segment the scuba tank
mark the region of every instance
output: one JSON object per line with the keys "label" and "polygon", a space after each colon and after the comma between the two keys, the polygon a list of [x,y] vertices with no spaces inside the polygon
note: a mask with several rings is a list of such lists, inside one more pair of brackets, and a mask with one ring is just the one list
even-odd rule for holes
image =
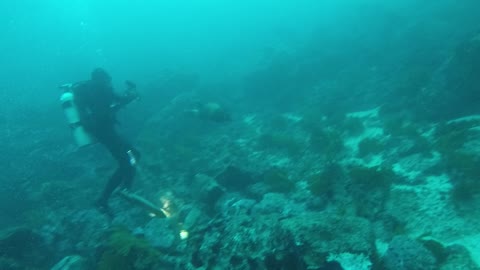
{"label": "scuba tank", "polygon": [[65,91],[60,98],[61,105],[65,115],[67,122],[72,130],[73,136],[76,143],[79,147],[83,147],[94,143],[94,139],[85,129],[81,124],[80,114],[76,105],[74,101],[74,94],[72,88],[75,86],[71,84],[66,84],[59,87]]}

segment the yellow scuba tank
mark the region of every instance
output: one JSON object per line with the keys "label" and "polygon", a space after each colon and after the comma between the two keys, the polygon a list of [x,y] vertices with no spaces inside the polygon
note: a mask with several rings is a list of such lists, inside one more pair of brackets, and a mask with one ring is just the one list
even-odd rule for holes
{"label": "yellow scuba tank", "polygon": [[73,136],[76,143],[79,147],[83,147],[94,143],[94,139],[85,129],[81,124],[79,111],[74,101],[74,94],[72,90],[73,84],[66,84],[59,87],[65,91],[60,98],[61,105],[63,109],[67,122],[72,130]]}

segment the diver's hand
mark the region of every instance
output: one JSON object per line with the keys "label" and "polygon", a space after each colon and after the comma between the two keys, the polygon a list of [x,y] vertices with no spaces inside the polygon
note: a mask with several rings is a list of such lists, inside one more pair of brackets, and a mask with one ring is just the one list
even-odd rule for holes
{"label": "diver's hand", "polygon": [[136,89],[136,84],[131,81],[127,80],[126,82],[125,80],[126,90],[124,95],[129,101],[130,102],[139,99],[139,97],[138,93]]}
{"label": "diver's hand", "polygon": [[134,90],[126,90],[123,94],[119,95],[116,95],[114,103],[110,105],[110,108],[114,110],[115,111],[117,111],[124,107],[133,101],[138,99],[139,97],[138,93]]}
{"label": "diver's hand", "polygon": [[124,96],[127,101],[127,103],[129,103],[138,99],[139,99],[139,96],[137,91],[132,89],[130,90],[125,91]]}
{"label": "diver's hand", "polygon": [[134,82],[127,80],[126,79],[125,83],[127,91],[131,90],[135,90],[136,88],[136,84]]}

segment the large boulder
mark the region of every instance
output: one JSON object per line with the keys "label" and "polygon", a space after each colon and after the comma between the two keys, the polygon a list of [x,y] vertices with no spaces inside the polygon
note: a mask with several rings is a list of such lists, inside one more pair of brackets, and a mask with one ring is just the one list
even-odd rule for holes
{"label": "large boulder", "polygon": [[53,252],[48,247],[42,236],[27,228],[15,228],[0,233],[0,269],[29,269],[44,268],[52,264]]}
{"label": "large boulder", "polygon": [[385,269],[390,270],[432,270],[437,269],[437,261],[434,255],[418,241],[409,238],[405,236],[396,236],[391,242],[383,259],[384,263]]}
{"label": "large boulder", "polygon": [[323,266],[328,255],[333,254],[347,253],[363,255],[369,257],[374,255],[374,237],[371,223],[366,219],[358,217],[325,212],[312,212],[285,219],[281,221],[282,227],[287,229],[294,234],[295,241],[297,246],[301,246],[303,251],[303,258],[309,268],[316,269]]}
{"label": "large boulder", "polygon": [[429,89],[429,95],[431,100],[426,104],[427,112],[431,118],[442,120],[447,119],[451,119],[467,115],[480,113],[478,105],[480,101],[480,78],[479,74],[480,66],[480,33],[459,44],[456,49],[451,58],[447,60],[441,76],[444,82],[440,85],[435,85],[435,89]]}

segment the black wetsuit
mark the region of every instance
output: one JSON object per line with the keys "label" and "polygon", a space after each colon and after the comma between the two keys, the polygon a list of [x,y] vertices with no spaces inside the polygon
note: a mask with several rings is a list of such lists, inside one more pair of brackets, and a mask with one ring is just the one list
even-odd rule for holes
{"label": "black wetsuit", "polygon": [[135,165],[133,161],[139,160],[139,152],[129,143],[116,132],[116,120],[115,115],[117,110],[129,103],[133,100],[132,96],[127,95],[121,96],[116,94],[110,84],[97,83],[93,81],[88,81],[75,84],[74,91],[75,103],[79,111],[81,119],[81,123],[87,132],[92,135],[102,144],[106,147],[118,163],[118,167],[109,180],[101,196],[97,202],[101,206],[108,206],[108,199],[115,189],[119,187],[128,189],[131,188],[135,174]]}

